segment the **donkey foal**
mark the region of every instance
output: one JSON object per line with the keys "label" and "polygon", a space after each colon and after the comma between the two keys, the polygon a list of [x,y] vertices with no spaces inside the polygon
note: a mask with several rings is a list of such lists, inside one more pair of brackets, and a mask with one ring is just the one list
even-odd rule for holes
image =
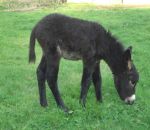
{"label": "donkey foal", "polygon": [[37,39],[43,51],[43,55],[40,63],[37,69],[37,77],[39,90],[40,100],[40,104],[43,106],[47,106],[46,94],[45,85],[45,81],[47,80],[49,86],[55,98],[57,105],[65,111],[68,111],[67,107],[64,104],[59,92],[57,82],[59,67],[60,60],[62,57],[66,59],[73,60],[83,60],[83,71],[81,83],[80,103],[85,107],[85,103],[88,90],[90,85],[90,81],[92,80],[94,85],[97,101],[102,101],[101,88],[101,77],[99,64],[102,59],[107,63],[111,70],[114,76],[114,80],[117,91],[121,99],[125,101],[126,103],[131,104],[135,101],[135,86],[138,81],[139,77],[138,73],[131,59],[131,52],[132,48],[130,47],[125,50],[121,43],[108,32],[99,24],[97,23],[69,17],[59,14],[50,14],[37,23],[33,29],[30,38],[29,58],[29,62],[35,62],[35,40]]}

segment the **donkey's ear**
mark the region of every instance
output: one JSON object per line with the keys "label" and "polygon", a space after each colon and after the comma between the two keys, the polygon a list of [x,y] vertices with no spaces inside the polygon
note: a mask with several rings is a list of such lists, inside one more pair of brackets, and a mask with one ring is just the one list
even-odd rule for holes
{"label": "donkey's ear", "polygon": [[132,46],[129,46],[125,51],[123,55],[123,57],[125,61],[129,61],[130,60],[131,62],[131,56],[132,50]]}
{"label": "donkey's ear", "polygon": [[130,47],[132,46],[128,47],[125,51],[123,55],[124,60],[127,65],[127,66],[130,71],[132,64],[131,63],[131,59],[132,47]]}

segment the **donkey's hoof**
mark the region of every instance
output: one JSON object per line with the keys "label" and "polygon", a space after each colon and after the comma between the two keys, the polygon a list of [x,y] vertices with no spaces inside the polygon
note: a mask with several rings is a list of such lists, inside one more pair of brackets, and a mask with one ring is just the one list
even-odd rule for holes
{"label": "donkey's hoof", "polygon": [[67,114],[69,114],[69,115],[73,113],[74,112],[66,107],[62,110]]}
{"label": "donkey's hoof", "polygon": [[74,112],[70,110],[69,111],[68,107],[64,106],[60,106],[58,107],[64,111],[64,112],[68,114],[72,114]]}
{"label": "donkey's hoof", "polygon": [[83,108],[87,107],[85,105],[85,100],[84,99],[80,99],[79,103],[80,103]]}
{"label": "donkey's hoof", "polygon": [[98,99],[97,101],[98,103],[102,103],[104,101],[102,99]]}
{"label": "donkey's hoof", "polygon": [[98,101],[101,103],[103,103],[103,100]]}
{"label": "donkey's hoof", "polygon": [[62,110],[66,113],[70,112],[68,111],[70,110],[66,107],[63,107]]}
{"label": "donkey's hoof", "polygon": [[46,103],[40,103],[42,107],[47,107],[49,105]]}

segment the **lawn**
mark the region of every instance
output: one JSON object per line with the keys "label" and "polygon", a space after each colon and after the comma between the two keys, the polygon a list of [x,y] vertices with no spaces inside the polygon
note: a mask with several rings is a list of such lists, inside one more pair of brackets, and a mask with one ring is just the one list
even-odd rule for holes
{"label": "lawn", "polygon": [[[41,9],[25,12],[8,12],[0,11],[0,130],[78,130],[150,130],[150,79],[149,81],[150,73],[150,31],[150,9],[135,9],[125,8],[127,9],[116,8],[102,9],[92,5],[86,6],[65,5],[55,9]],[[62,60],[61,63],[59,75],[59,88],[63,99],[65,103],[70,109],[74,111],[71,115],[66,114],[57,108],[55,101],[48,87],[47,88],[48,108],[43,108],[39,105],[37,84],[35,72],[41,57],[41,50],[37,43],[36,46],[36,50],[37,60],[35,64],[28,64],[28,50],[30,33],[32,28],[39,19],[48,14],[54,12],[60,12],[67,15],[84,19],[98,22],[111,31],[119,40],[123,42],[125,47],[132,45],[133,47],[133,59],[140,75],[140,80],[137,86],[136,95],[137,99],[134,105],[126,105],[120,100],[115,89],[111,72],[106,64],[103,61],[101,65],[103,83],[102,87],[103,93],[103,103],[97,103],[95,97],[93,84],[90,88],[87,99],[86,109],[83,109],[79,103],[80,84],[82,69],[82,61],[72,61]]]}

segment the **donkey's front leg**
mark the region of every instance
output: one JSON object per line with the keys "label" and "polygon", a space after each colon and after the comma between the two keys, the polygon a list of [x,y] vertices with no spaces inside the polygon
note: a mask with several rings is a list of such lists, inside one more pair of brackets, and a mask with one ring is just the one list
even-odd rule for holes
{"label": "donkey's front leg", "polygon": [[91,60],[87,61],[84,61],[83,64],[83,73],[81,83],[81,89],[80,98],[80,102],[83,107],[85,107],[85,104],[88,90],[91,82],[92,76],[92,74],[94,70],[95,65],[95,61]]}
{"label": "donkey's front leg", "polygon": [[96,97],[97,101],[103,102],[102,101],[102,97],[101,88],[101,84],[102,80],[101,79],[101,75],[100,70],[99,63],[100,62],[96,63],[94,71],[92,75],[93,82],[95,90]]}

